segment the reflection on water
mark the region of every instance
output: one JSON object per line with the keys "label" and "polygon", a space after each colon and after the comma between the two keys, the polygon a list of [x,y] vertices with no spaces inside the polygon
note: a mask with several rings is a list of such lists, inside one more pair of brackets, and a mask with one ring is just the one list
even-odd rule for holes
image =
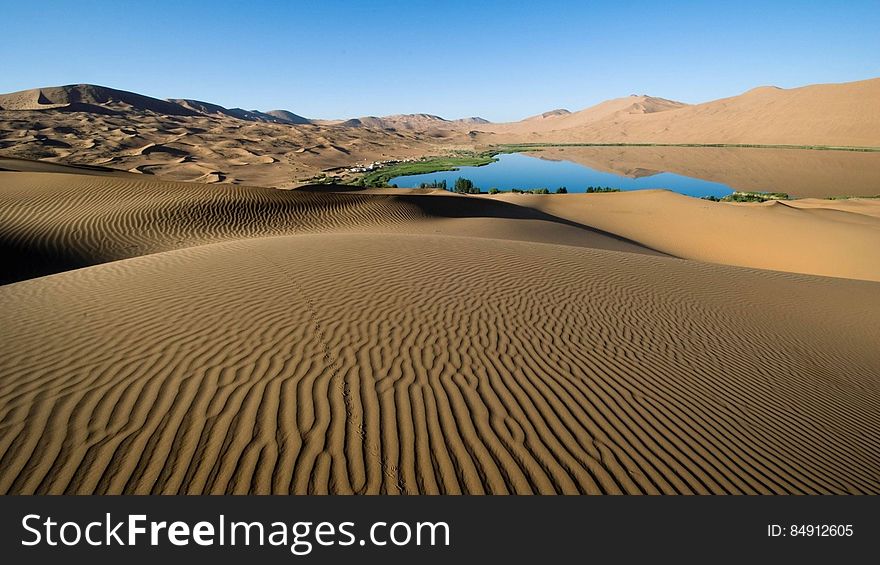
{"label": "reflection on water", "polygon": [[563,185],[571,192],[581,192],[588,186],[609,186],[627,190],[651,188],[663,188],[693,196],[723,196],[734,190],[784,192],[796,197],[871,196],[880,195],[880,152],[827,151],[794,149],[683,147],[548,147],[539,151],[498,156],[498,162],[482,167],[464,167],[459,170],[394,178],[390,182],[401,186],[417,186],[421,183],[445,180],[450,187],[459,175],[468,178],[485,191],[493,187],[503,190],[514,188],[547,188],[551,191]]}

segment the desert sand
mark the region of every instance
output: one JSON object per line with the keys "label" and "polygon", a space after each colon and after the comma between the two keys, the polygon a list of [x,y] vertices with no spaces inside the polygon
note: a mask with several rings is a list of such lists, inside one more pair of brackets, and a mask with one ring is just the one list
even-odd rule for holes
{"label": "desert sand", "polygon": [[662,190],[645,190],[619,193],[547,195],[507,194],[485,197],[532,208],[554,216],[607,231],[648,247],[677,257],[722,264],[828,276],[880,281],[880,199],[850,199],[844,200],[806,199],[757,203],[730,203],[705,201]]}
{"label": "desert sand", "polygon": [[330,186],[288,191],[235,185],[170,182],[136,174],[68,168],[7,160],[0,163],[0,240],[8,257],[5,284],[0,291],[0,493],[880,493],[880,325],[880,262],[877,258],[878,203],[860,200],[741,205],[704,202],[660,191],[594,195],[469,197],[429,191],[356,191]]}

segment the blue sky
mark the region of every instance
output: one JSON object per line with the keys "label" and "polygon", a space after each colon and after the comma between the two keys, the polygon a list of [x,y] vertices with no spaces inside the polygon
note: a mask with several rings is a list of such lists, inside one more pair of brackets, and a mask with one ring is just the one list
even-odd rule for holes
{"label": "blue sky", "polygon": [[646,2],[389,1],[381,2],[285,1],[168,1],[132,2],[44,0],[40,2],[3,2],[0,23],[0,92],[71,83],[95,83],[163,98],[184,97],[251,109],[287,109],[309,117],[326,118],[425,112],[452,118],[479,115],[495,121],[512,120],[554,108],[581,109],[608,98],[644,93],[694,103],[737,94],[761,84],[791,87],[824,82],[841,82],[880,77],[880,1]]}

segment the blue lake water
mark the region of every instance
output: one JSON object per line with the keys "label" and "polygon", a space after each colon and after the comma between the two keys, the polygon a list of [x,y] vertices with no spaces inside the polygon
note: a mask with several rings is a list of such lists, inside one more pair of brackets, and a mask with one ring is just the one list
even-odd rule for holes
{"label": "blue lake water", "polygon": [[553,192],[559,187],[565,186],[569,192],[583,192],[589,186],[597,186],[617,188],[624,190],[651,189],[662,188],[694,197],[712,196],[721,197],[732,193],[734,189],[725,184],[664,172],[639,178],[634,178],[595,170],[585,166],[567,161],[548,160],[515,153],[498,155],[496,162],[480,167],[462,167],[458,170],[395,177],[388,182],[401,187],[417,187],[422,183],[446,180],[450,189],[458,177],[470,179],[474,184],[485,192],[494,187],[500,190],[546,188]]}

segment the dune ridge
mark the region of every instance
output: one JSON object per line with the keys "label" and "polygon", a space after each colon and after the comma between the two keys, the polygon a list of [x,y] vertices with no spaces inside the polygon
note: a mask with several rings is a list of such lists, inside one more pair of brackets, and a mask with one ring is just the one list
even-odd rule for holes
{"label": "dune ridge", "polygon": [[551,242],[643,253],[657,253],[616,235],[513,204],[460,197],[446,192],[414,191],[410,193],[338,192],[319,185],[313,190],[288,191],[235,185],[208,185],[157,181],[133,175],[96,177],[85,174],[0,172],[0,249],[8,259],[0,282],[9,282],[151,253],[218,242],[260,237],[321,232],[383,232],[438,233]]}
{"label": "dune ridge", "polygon": [[742,204],[705,201],[662,190],[642,190],[607,194],[530,195],[510,194],[484,197],[512,203],[613,233],[650,248],[681,258],[747,267],[867,280],[880,281],[880,199],[827,200],[811,199]]}

